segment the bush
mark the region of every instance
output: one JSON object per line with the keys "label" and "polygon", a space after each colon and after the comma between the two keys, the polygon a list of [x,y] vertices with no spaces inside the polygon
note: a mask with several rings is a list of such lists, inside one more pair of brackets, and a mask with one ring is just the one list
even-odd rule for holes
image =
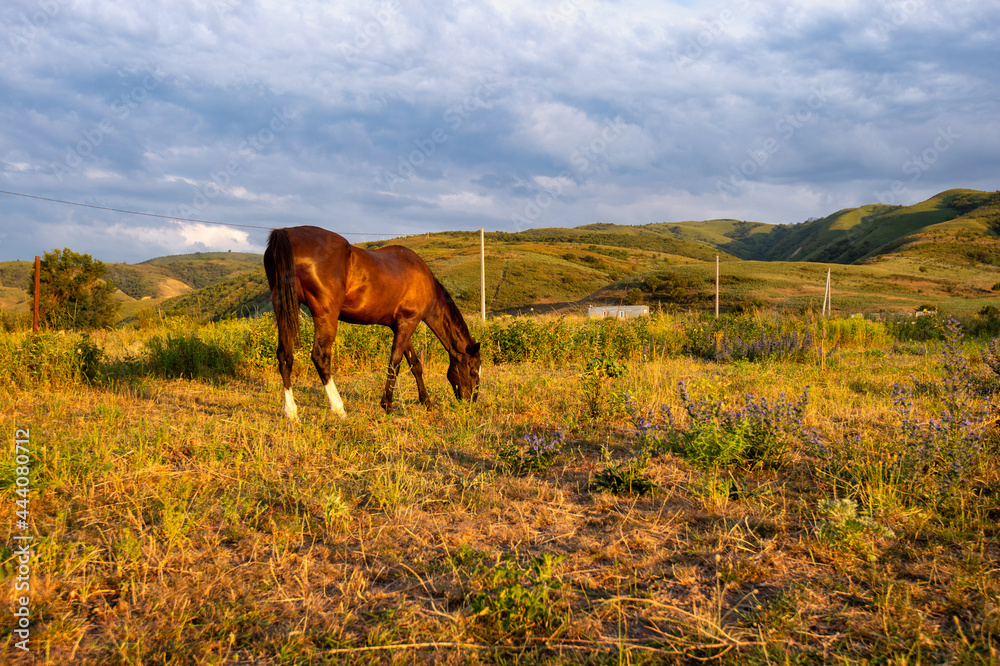
{"label": "bush", "polygon": [[[90,255],[77,253],[67,248],[44,253],[40,266],[39,299],[39,320],[47,327],[84,330],[98,328],[111,328],[115,323],[120,304],[112,300],[112,294],[117,290],[112,283],[103,279],[108,270],[102,262],[93,260]],[[30,298],[36,293],[33,275],[26,287]]]}
{"label": "bush", "polygon": [[30,331],[32,327],[32,314],[25,312],[10,312],[6,310],[0,309],[0,331],[11,333],[16,332]]}
{"label": "bush", "polygon": [[214,377],[220,375],[232,376],[236,374],[242,350],[239,346],[225,343],[218,340],[204,340],[195,332],[178,332],[153,337],[145,343],[149,370],[156,374],[169,378]]}
{"label": "bush", "polygon": [[696,466],[708,468],[775,468],[783,465],[788,448],[797,441],[815,441],[816,435],[803,427],[803,415],[808,402],[808,386],[798,398],[791,398],[783,394],[773,401],[747,393],[742,407],[727,410],[724,400],[715,400],[705,397],[694,399],[688,392],[684,381],[678,383],[679,394],[690,424],[686,430],[679,427],[670,407],[665,406],[653,411],[642,412],[629,397],[626,401],[626,409],[635,428],[642,450],[652,453],[669,452],[679,455]]}
{"label": "bush", "polygon": [[526,566],[521,565],[514,556],[505,556],[493,567],[482,574],[484,589],[471,597],[469,604],[473,622],[486,639],[497,641],[505,641],[513,638],[550,637],[567,621],[563,613],[557,611],[553,593],[563,587],[555,572],[555,568],[566,557],[544,554],[529,561]]}
{"label": "bush", "polygon": [[550,469],[561,452],[564,444],[564,434],[558,429],[551,438],[535,435],[525,435],[523,439],[525,445],[521,447],[509,442],[499,446],[496,452],[501,468],[507,473],[519,476],[530,474],[541,474]]}
{"label": "bush", "polygon": [[0,384],[23,387],[35,385],[50,385],[94,380],[99,374],[104,349],[87,335],[56,333],[25,333],[0,336]]}

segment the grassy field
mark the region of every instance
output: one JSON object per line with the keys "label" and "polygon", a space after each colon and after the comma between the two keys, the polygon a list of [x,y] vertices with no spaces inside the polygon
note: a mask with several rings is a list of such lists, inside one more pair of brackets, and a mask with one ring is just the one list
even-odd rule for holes
{"label": "grassy field", "polygon": [[[942,340],[918,341],[889,324],[759,312],[716,321],[696,315],[661,315],[634,324],[545,318],[499,318],[472,327],[484,344],[483,392],[477,405],[456,404],[444,379],[445,355],[423,327],[416,337],[435,407],[420,407],[411,376],[401,376],[396,410],[387,416],[378,406],[388,345],[387,330],[343,325],[336,349],[337,382],[349,413],[346,422],[333,417],[303,348],[298,354],[295,387],[302,423],[292,426],[280,415],[280,382],[273,368],[273,326],[266,318],[195,326],[185,319],[143,320],[138,327],[90,335],[0,333],[0,406],[9,453],[0,463],[3,523],[13,527],[25,509],[33,536],[29,592],[14,592],[19,566],[11,539],[0,553],[7,610],[30,594],[30,655],[18,650],[17,619],[9,609],[0,616],[1,662],[53,664],[646,663],[999,663],[1000,655],[1000,447],[996,403],[1000,358],[952,332]],[[30,429],[28,470],[17,470],[15,429]],[[19,507],[16,480],[28,471],[27,508]]]}

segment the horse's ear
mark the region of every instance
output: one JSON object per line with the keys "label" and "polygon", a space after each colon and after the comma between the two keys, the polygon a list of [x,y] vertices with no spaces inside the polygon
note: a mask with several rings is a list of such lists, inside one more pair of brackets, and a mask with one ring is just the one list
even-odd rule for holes
{"label": "horse's ear", "polygon": [[474,343],[467,346],[466,353],[470,355],[475,355],[479,353],[481,344],[479,341]]}

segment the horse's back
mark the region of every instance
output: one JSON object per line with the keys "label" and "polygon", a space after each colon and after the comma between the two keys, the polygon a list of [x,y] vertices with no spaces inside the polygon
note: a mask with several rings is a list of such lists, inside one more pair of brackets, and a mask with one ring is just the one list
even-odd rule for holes
{"label": "horse's back", "polygon": [[392,325],[400,318],[421,317],[436,294],[437,283],[428,266],[415,252],[398,244],[370,250],[354,246],[338,234],[315,226],[299,226],[286,229],[294,250],[295,270],[300,299],[308,305],[315,315],[321,310],[338,311],[340,319],[353,323],[377,323]]}
{"label": "horse's back", "polygon": [[421,317],[434,296],[436,281],[427,265],[415,252],[402,246],[394,245],[371,250],[352,247],[347,274],[346,294],[343,311],[345,320],[371,319],[381,323],[391,323],[401,317]]}

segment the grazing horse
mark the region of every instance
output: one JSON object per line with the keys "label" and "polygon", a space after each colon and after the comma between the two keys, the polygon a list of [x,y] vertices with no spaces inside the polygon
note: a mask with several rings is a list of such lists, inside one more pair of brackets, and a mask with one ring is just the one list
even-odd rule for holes
{"label": "grazing horse", "polygon": [[474,341],[462,316],[453,300],[422,259],[408,248],[396,245],[384,247],[371,251],[352,246],[341,235],[313,226],[272,229],[264,256],[264,262],[278,329],[277,359],[284,386],[284,413],[289,419],[297,420],[297,408],[290,388],[294,346],[299,334],[299,303],[305,303],[313,315],[315,335],[311,358],[327,393],[331,409],[342,418],[346,417],[342,400],[330,373],[331,348],[336,336],[339,321],[355,324],[380,324],[390,327],[394,333],[387,378],[381,405],[390,412],[398,369],[404,355],[416,380],[420,402],[427,405],[429,398],[422,379],[422,365],[412,346],[411,337],[421,320],[426,323],[448,352],[450,361],[447,377],[458,400],[477,400],[481,364],[479,343]]}

